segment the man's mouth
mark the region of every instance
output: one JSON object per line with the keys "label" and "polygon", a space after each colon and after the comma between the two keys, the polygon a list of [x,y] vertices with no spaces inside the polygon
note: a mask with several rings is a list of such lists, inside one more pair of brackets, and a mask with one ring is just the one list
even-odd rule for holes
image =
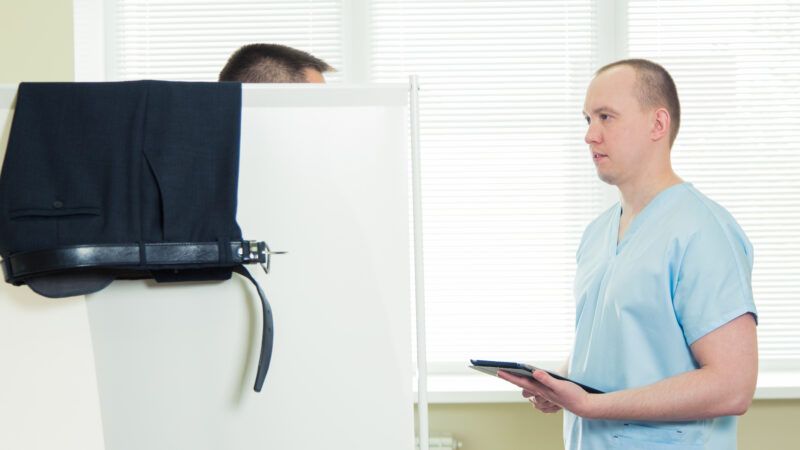
{"label": "man's mouth", "polygon": [[598,153],[594,153],[592,154],[594,162],[595,161],[598,161],[604,158],[608,158],[606,154]]}

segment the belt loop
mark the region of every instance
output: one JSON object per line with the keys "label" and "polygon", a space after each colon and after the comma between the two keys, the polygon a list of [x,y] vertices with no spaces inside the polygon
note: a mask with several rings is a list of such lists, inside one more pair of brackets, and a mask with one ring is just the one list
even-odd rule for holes
{"label": "belt loop", "polygon": [[229,240],[224,240],[220,238],[217,240],[218,246],[219,258],[219,262],[221,266],[228,266],[232,264],[231,246]]}
{"label": "belt loop", "polygon": [[146,266],[147,264],[146,250],[146,246],[144,242],[140,241],[138,242],[139,250],[139,265],[142,266]]}

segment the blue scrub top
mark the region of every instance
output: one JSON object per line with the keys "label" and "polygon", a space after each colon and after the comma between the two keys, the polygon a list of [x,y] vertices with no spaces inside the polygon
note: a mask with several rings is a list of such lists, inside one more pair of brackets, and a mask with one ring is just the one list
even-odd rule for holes
{"label": "blue scrub top", "polygon": [[[621,242],[617,243],[621,206],[619,202],[587,226],[577,253],[577,269],[574,288],[576,301],[576,339],[570,362],[569,377],[604,391],[615,391],[649,385],[669,377],[698,368],[689,346],[698,339],[742,314],[756,314],[751,285],[753,248],[741,228],[726,210],[703,195],[688,182],[668,187],[657,195],[632,221]],[[736,416],[689,422],[656,422],[589,420],[564,411],[564,436],[566,449],[734,449],[736,445]]]}

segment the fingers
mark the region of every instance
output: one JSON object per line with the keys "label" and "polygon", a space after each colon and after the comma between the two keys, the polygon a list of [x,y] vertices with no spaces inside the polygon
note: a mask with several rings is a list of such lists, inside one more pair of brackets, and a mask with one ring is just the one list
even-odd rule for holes
{"label": "fingers", "polygon": [[555,404],[540,393],[537,393],[526,390],[523,390],[522,395],[527,398],[532,405],[538,410],[545,413],[553,413],[557,412],[562,409],[559,405]]}
{"label": "fingers", "polygon": [[538,396],[533,396],[529,398],[529,400],[537,410],[546,413],[554,413],[560,411],[561,407],[550,401],[542,397]]}
{"label": "fingers", "polygon": [[555,406],[551,406],[553,407],[543,408],[536,408],[540,411],[544,413],[549,414],[556,413],[561,410],[561,407]]}
{"label": "fingers", "polygon": [[524,384],[528,382],[528,378],[500,370],[497,372],[497,376],[502,379],[518,386],[524,388]]}
{"label": "fingers", "polygon": [[524,389],[522,391],[522,396],[529,399],[533,396],[535,395],[535,393],[531,391]]}
{"label": "fingers", "polygon": [[497,376],[502,379],[511,383],[521,388],[530,392],[534,392],[537,390],[549,390],[546,386],[534,379],[526,377],[520,376],[507,372],[501,370],[497,372]]}
{"label": "fingers", "polygon": [[533,374],[534,379],[546,387],[551,389],[555,387],[553,382],[557,380],[551,376],[546,372],[542,370],[536,370]]}
{"label": "fingers", "polygon": [[555,393],[550,387],[555,380],[545,372],[537,370],[534,374],[534,379],[519,376],[502,371],[498,371],[498,377],[518,386],[522,389],[521,395],[528,399],[535,408],[545,413],[554,413],[563,409],[558,405],[546,399]]}

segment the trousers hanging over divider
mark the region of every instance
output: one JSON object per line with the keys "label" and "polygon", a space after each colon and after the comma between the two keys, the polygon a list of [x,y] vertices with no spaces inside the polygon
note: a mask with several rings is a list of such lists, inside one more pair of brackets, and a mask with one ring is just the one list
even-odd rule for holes
{"label": "trousers hanging over divider", "polygon": [[0,179],[0,253],[6,282],[27,286],[47,298],[89,294],[103,289],[115,279],[154,278],[157,282],[228,280],[235,271],[256,284],[263,308],[262,346],[254,390],[260,391],[271,360],[273,331],[271,311],[265,295],[243,264],[268,262],[270,252],[264,241],[244,240],[236,219],[242,86],[238,83],[202,83],[147,81],[101,83],[23,83],[19,86],[10,136]]}

